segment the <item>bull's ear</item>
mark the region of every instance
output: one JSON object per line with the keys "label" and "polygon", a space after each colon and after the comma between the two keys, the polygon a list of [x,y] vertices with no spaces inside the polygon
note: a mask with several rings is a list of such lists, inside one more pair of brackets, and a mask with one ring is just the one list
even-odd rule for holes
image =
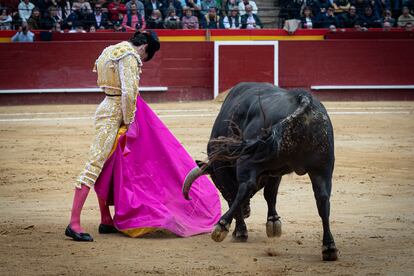
{"label": "bull's ear", "polygon": [[203,166],[207,165],[204,161],[196,160],[195,161],[199,168],[201,168]]}

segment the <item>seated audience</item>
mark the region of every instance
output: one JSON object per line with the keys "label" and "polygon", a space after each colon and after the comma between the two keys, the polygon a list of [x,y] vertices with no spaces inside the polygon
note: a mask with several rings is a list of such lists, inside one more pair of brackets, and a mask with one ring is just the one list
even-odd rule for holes
{"label": "seated audience", "polygon": [[339,21],[337,17],[335,16],[333,7],[328,7],[326,12],[320,14],[317,20],[317,26],[320,28],[329,28],[332,26],[339,27]]}
{"label": "seated audience", "polygon": [[114,32],[125,32],[126,30],[119,21],[117,21],[113,24],[113,28]]}
{"label": "seated audience", "polygon": [[386,10],[385,13],[385,15],[382,21],[383,21],[383,25],[385,22],[389,22],[393,28],[396,24],[396,21],[392,16],[391,10]]}
{"label": "seated audience", "polygon": [[380,28],[382,25],[381,20],[373,14],[373,11],[370,5],[365,8],[365,14],[359,18],[359,25],[363,27],[370,28]]}
{"label": "seated audience", "polygon": [[57,16],[57,8],[52,6],[48,8],[48,15],[42,18],[41,24],[41,28],[44,30],[51,30],[53,27],[55,23],[62,23],[61,19]]}
{"label": "seated audience", "polygon": [[57,9],[57,15],[61,20],[65,20],[69,15],[71,12],[71,2],[68,0],[54,0],[56,1],[56,5],[55,6]]}
{"label": "seated audience", "polygon": [[408,22],[405,26],[405,31],[409,32],[413,32],[414,30],[413,25],[414,27],[414,24],[410,22]]}
{"label": "seated audience", "polygon": [[237,9],[239,13],[239,9],[238,4],[239,4],[238,0],[227,0],[224,6],[225,12],[225,14],[230,15],[231,11],[233,11],[234,8],[238,8]]}
{"label": "seated audience", "polygon": [[33,33],[29,30],[27,22],[22,22],[22,23],[18,30],[16,34],[11,38],[12,42],[33,42],[34,40],[34,33]]}
{"label": "seated audience", "polygon": [[92,8],[89,2],[84,0],[75,0],[73,3],[72,7],[74,6],[78,7],[80,12],[85,16],[93,12]]}
{"label": "seated audience", "polygon": [[[201,0],[180,0],[183,7],[187,7],[191,9],[192,11],[193,16],[196,16],[198,20],[198,21],[203,20],[203,17],[201,11]],[[183,10],[184,15],[185,15],[185,11]]]}
{"label": "seated audience", "polygon": [[167,29],[180,29],[182,28],[180,18],[176,13],[175,9],[169,9],[168,14],[164,21],[164,28]]}
{"label": "seated audience", "polygon": [[70,15],[64,20],[63,27],[65,29],[71,29],[78,24],[83,22],[85,18],[84,17],[82,13],[81,15],[80,9],[79,11],[80,7],[75,5],[72,7],[72,11]]}
{"label": "seated audience", "polygon": [[89,28],[93,25],[95,29],[106,29],[108,26],[108,16],[107,14],[102,12],[102,8],[101,4],[97,4],[99,3],[95,4],[94,12],[90,14],[88,14],[86,20],[86,25],[90,27]]}
{"label": "seated audience", "polygon": [[326,14],[327,13],[327,9],[331,7],[332,9],[333,7],[330,0],[318,0],[315,2],[314,9],[315,7],[314,13],[315,17],[319,18],[322,14]]}
{"label": "seated audience", "polygon": [[399,16],[398,21],[397,23],[399,27],[405,27],[407,23],[414,23],[414,16],[409,13],[409,8],[406,6],[404,6],[402,10],[402,14],[403,15]]}
{"label": "seated audience", "polygon": [[342,16],[342,15],[347,13],[348,12],[351,5],[349,1],[347,0],[334,0],[332,6],[333,4],[334,10],[334,12],[336,16]]}
{"label": "seated audience", "polygon": [[24,0],[18,5],[18,9],[20,17],[23,22],[26,22],[30,17],[32,13],[32,11],[35,7],[35,5],[28,0]]}
{"label": "seated audience", "polygon": [[365,14],[365,8],[370,5],[369,4],[367,0],[355,0],[354,4],[352,5],[356,7],[356,11],[357,15],[361,17],[362,16]]}
{"label": "seated audience", "polygon": [[354,28],[356,24],[359,20],[359,17],[356,12],[356,8],[355,6],[351,6],[349,10],[349,12],[344,15],[343,16],[341,20],[342,21],[341,26],[345,28]]}
{"label": "seated audience", "polygon": [[130,0],[130,1],[126,3],[127,14],[129,12],[130,12],[132,3],[133,4],[134,2],[136,6],[139,13],[145,18],[146,18],[145,9],[144,3],[139,0]]}
{"label": "seated audience", "polygon": [[386,31],[387,32],[391,30],[392,28],[392,26],[390,22],[387,21],[383,23],[383,31]]}
{"label": "seated audience", "polygon": [[182,23],[183,29],[199,29],[199,25],[198,18],[195,16],[193,16],[192,9],[188,7],[184,7],[184,9],[183,10],[185,15],[184,15],[182,19]]}
{"label": "seated audience", "polygon": [[91,25],[89,28],[88,32],[91,33],[95,33],[96,31],[96,29],[94,25]]}
{"label": "seated audience", "polygon": [[181,2],[178,0],[168,0],[166,5],[166,9],[167,13],[166,16],[169,16],[169,12],[172,10],[176,11],[175,12],[175,16],[179,17],[180,18],[182,17],[183,13]]}
{"label": "seated audience", "polygon": [[61,24],[59,23],[55,23],[51,31],[54,32],[60,33],[64,33],[64,32],[61,27]]}
{"label": "seated audience", "polygon": [[258,8],[255,2],[251,0],[243,0],[238,3],[239,10],[239,14],[242,16],[246,14],[246,6],[249,5],[251,6],[253,15],[254,14],[257,14],[258,10]]}
{"label": "seated audience", "polygon": [[12,17],[8,14],[7,9],[3,8],[1,11],[0,20],[0,30],[11,30],[12,22]]}
{"label": "seated audience", "polygon": [[131,8],[130,13],[127,13],[127,15],[123,16],[122,26],[127,30],[138,30],[142,31],[146,28],[146,24],[145,19],[137,10],[137,8],[135,4],[133,4],[135,3],[131,4]]}
{"label": "seated audience", "polygon": [[69,33],[86,33],[86,31],[84,29],[82,24],[77,24],[73,29],[69,30]]}
{"label": "seated audience", "polygon": [[260,19],[257,15],[253,13],[253,7],[249,4],[245,6],[245,14],[241,16],[241,28],[244,29],[259,29],[263,28],[263,26]]}
{"label": "seated audience", "polygon": [[205,16],[205,21],[204,19],[205,25],[205,29],[219,29],[220,21],[220,17],[221,16],[217,15],[216,8],[214,7],[210,7],[207,14]]}
{"label": "seated audience", "polygon": [[35,7],[32,12],[32,14],[30,18],[27,21],[29,28],[29,29],[33,30],[37,30],[41,29],[42,21],[41,14],[38,8],[36,7]]}
{"label": "seated audience", "polygon": [[303,9],[303,13],[301,19],[300,17],[301,23],[301,27],[305,29],[312,29],[314,26],[316,21],[312,14],[312,11],[311,7],[307,6]]}
{"label": "seated audience", "polygon": [[162,29],[164,28],[164,24],[162,19],[162,15],[160,11],[158,10],[153,10],[152,14],[151,15],[148,19],[146,28],[149,29]]}
{"label": "seated audience", "polygon": [[157,10],[165,12],[164,11],[165,8],[163,2],[158,0],[148,0],[145,4],[145,11],[146,19],[149,19],[152,14],[153,10]]}
{"label": "seated audience", "polygon": [[222,25],[221,28],[226,29],[240,29],[241,27],[241,19],[239,15],[239,11],[237,6],[236,6],[232,8],[231,11],[228,16],[225,16],[222,21]]}
{"label": "seated audience", "polygon": [[114,0],[113,2],[108,5],[108,9],[109,17],[110,21],[115,22],[119,21],[120,17],[126,14],[126,9],[125,5],[121,3],[121,0]]}
{"label": "seated audience", "polygon": [[217,12],[218,9],[219,10],[220,7],[217,4],[216,0],[202,0],[201,3],[201,10],[205,16],[206,15],[209,13],[210,8],[215,8]]}

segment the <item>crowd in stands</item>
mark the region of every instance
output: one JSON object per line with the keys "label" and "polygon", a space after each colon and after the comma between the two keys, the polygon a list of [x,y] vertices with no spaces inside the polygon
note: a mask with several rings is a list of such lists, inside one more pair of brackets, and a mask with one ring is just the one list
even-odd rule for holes
{"label": "crowd in stands", "polygon": [[24,0],[12,6],[1,6],[0,30],[18,30],[21,35],[26,34],[32,30],[42,30],[54,32],[94,32],[100,29],[108,29],[120,32],[131,30],[156,29],[248,29],[264,28],[257,14],[258,9],[256,3],[252,0],[125,0]]}
{"label": "crowd in stands", "polygon": [[366,30],[369,28],[382,28],[385,30],[389,30],[394,27],[406,28],[407,30],[411,30],[414,23],[414,0],[285,0],[281,2],[282,6],[279,16],[285,20],[296,19],[301,28],[305,28],[309,29],[316,28],[327,28],[335,30],[337,28],[355,28],[359,30]]}

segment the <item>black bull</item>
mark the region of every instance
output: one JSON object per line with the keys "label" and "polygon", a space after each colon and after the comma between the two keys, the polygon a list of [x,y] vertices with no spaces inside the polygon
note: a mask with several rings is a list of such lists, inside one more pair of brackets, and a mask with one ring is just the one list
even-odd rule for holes
{"label": "black bull", "polygon": [[210,174],[213,181],[228,203],[230,208],[220,219],[212,233],[213,241],[222,241],[226,236],[233,218],[237,221],[233,236],[234,241],[247,241],[248,233],[244,219],[250,215],[249,199],[258,191],[263,188],[268,207],[266,230],[268,238],[282,235],[280,218],[276,210],[276,199],[279,185],[283,175],[295,172],[300,175],[308,174],[311,180],[319,214],[323,224],[323,245],[322,252],[323,260],[337,260],[337,250],[329,226],[331,183],[334,164],[334,146],[333,129],[326,110],[319,101],[304,91],[287,91],[269,84],[259,83],[242,83],[232,88],[223,104],[213,127],[207,150],[208,162],[199,162],[199,168],[195,168],[188,174],[183,187],[184,196],[188,199],[190,188],[195,179],[203,174]]}

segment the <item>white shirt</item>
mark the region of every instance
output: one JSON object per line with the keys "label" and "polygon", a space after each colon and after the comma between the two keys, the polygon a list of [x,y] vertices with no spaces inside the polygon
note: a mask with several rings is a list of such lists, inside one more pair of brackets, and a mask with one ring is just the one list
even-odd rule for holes
{"label": "white shirt", "polygon": [[101,26],[102,14],[96,15],[98,14],[95,14],[95,18],[97,23],[97,26],[100,27]]}
{"label": "white shirt", "polygon": [[249,15],[251,16],[248,16],[247,20],[247,24],[246,29],[253,29],[257,28],[255,26],[256,22],[253,16],[254,15]]}
{"label": "white shirt", "polygon": [[28,5],[27,5],[23,2],[21,2],[18,6],[19,14],[21,19],[25,22],[29,19],[35,6],[30,1]]}
{"label": "white shirt", "polygon": [[236,27],[235,21],[237,20],[233,17],[227,16],[223,18],[223,24],[226,30],[227,29],[240,29],[241,27],[240,17],[238,17],[238,27]]}
{"label": "white shirt", "polygon": [[[239,12],[240,16],[242,16],[242,15],[246,14],[245,7],[245,5],[243,1],[242,1],[238,4]],[[255,2],[253,1],[249,1],[249,5],[253,6],[252,7],[252,12],[255,14],[257,14],[258,10],[258,8]]]}

